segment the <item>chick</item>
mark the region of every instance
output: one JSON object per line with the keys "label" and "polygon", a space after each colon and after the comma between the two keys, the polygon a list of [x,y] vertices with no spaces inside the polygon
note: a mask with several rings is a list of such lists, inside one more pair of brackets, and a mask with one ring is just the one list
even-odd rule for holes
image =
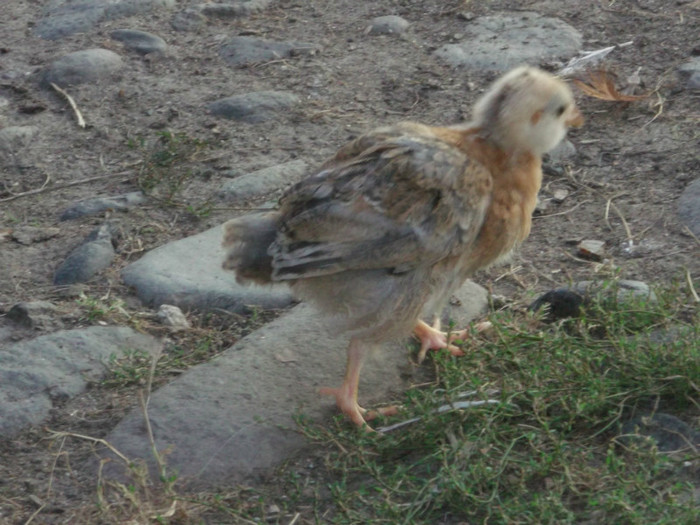
{"label": "chick", "polygon": [[434,127],[408,121],[374,130],[345,145],[313,175],[295,185],[281,197],[277,211],[242,216],[225,223],[223,245],[228,249],[223,268],[235,270],[238,282],[286,282],[301,299],[311,301],[328,316],[333,327],[350,335],[345,378],[340,388],[323,388],[320,393],[334,395],[341,411],[360,427],[377,414],[394,413],[394,407],[368,412],[357,404],[358,383],[365,356],[382,342],[413,334],[421,340],[421,358],[428,349],[446,348],[456,355],[462,353],[445,333],[421,320],[422,316],[438,315],[452,292],[477,271],[505,257],[528,236],[541,180],[541,156],[559,143],[570,126],[581,126],[583,119],[566,84],[549,74],[531,67],[520,67],[502,76],[475,105],[472,123],[448,127]]}

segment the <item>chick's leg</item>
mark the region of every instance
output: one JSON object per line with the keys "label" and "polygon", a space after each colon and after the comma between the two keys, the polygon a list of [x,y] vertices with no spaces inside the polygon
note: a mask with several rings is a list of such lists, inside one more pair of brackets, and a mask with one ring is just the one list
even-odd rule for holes
{"label": "chick's leg", "polygon": [[452,341],[462,338],[466,335],[466,330],[454,332],[450,332],[448,338],[448,333],[441,331],[441,324],[440,320],[436,315],[432,326],[419,319],[414,328],[414,336],[420,340],[421,346],[418,356],[418,362],[421,363],[426,357],[428,350],[432,350],[447,349],[452,355],[459,356],[464,355],[464,352],[456,346],[452,344]]}
{"label": "chick's leg", "polygon": [[358,405],[357,401],[360,373],[369,348],[356,338],[352,338],[347,351],[347,362],[345,378],[342,385],[338,388],[323,387],[319,390],[321,394],[335,396],[338,407],[352,422],[361,427],[372,430],[365,422],[379,415],[392,415],[398,412],[398,407],[385,407],[372,411],[368,411]]}
{"label": "chick's leg", "polygon": [[[419,319],[414,328],[414,336],[418,338],[421,342],[421,346],[418,356],[418,362],[421,363],[425,358],[428,350],[432,350],[447,349],[452,355],[459,356],[465,355],[463,351],[452,343],[453,341],[465,338],[468,334],[468,330],[464,330],[452,331],[448,333],[441,331],[441,324],[440,319],[436,316],[432,326]],[[491,323],[486,321],[476,324],[475,328],[479,332],[483,331],[491,327]]]}

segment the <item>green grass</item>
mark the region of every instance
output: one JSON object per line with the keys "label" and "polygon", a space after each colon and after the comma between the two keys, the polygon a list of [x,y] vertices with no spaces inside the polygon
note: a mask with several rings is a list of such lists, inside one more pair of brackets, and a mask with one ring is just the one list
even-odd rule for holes
{"label": "green grass", "polygon": [[[700,502],[698,498],[700,462],[697,449],[665,454],[643,443],[618,440],[620,424],[634,415],[658,412],[671,413],[698,427],[700,390],[700,349],[697,312],[682,305],[677,292],[662,294],[657,303],[600,301],[590,305],[582,318],[533,329],[534,321],[504,314],[492,317],[496,329],[490,339],[472,345],[465,358],[436,354],[437,385],[407,392],[405,417],[420,416],[422,421],[384,435],[362,435],[340,420],[334,429],[302,423],[308,437],[328,447],[327,467],[334,509],[331,523],[488,523],[492,524],[599,523],[700,523]],[[499,403],[437,415],[433,409],[475,389],[480,399],[495,398]]]}
{"label": "green grass", "polygon": [[[149,479],[142,466],[121,458],[133,472],[131,483],[98,483],[99,507],[83,511],[103,523],[122,523],[135,518],[139,523],[458,524],[700,524],[700,456],[694,447],[669,453],[660,451],[649,438],[628,439],[621,431],[622,424],[635,416],[658,413],[672,414],[696,428],[700,427],[700,315],[693,299],[675,288],[660,292],[656,303],[610,300],[614,293],[602,294],[589,304],[581,317],[547,325],[530,315],[504,312],[492,315],[493,332],[466,342],[466,355],[458,358],[442,352],[431,354],[436,378],[431,385],[413,388],[404,395],[405,411],[390,421],[373,422],[375,428],[418,416],[421,420],[386,433],[363,433],[340,416],[334,422],[312,423],[299,416],[299,428],[313,445],[299,458],[282,467],[273,481],[258,487],[223,487],[221,492],[192,493],[182,489],[167,468],[167,454],[156,453],[162,479]],[[157,364],[134,352],[111,362],[111,383],[118,386],[150,383],[209,358],[223,344],[212,337],[211,327],[224,328],[220,320],[204,318],[187,338],[167,347]],[[463,399],[464,392],[476,392],[469,400],[496,400],[492,404],[440,413],[435,408]]]}

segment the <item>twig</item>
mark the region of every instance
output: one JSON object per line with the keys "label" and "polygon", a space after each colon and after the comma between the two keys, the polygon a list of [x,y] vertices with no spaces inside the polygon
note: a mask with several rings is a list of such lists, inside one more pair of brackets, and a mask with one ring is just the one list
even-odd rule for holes
{"label": "twig", "polygon": [[621,196],[620,194],[611,197],[607,200],[605,214],[604,219],[608,228],[612,231],[613,229],[608,219],[610,207],[611,207],[615,210],[622,222],[626,232],[628,241],[629,241],[631,246],[633,242],[633,237],[631,231],[625,218],[617,206],[612,202],[614,198]]}
{"label": "twig", "polygon": [[687,225],[684,225],[684,231],[689,235],[700,245],[700,240],[690,229]]}
{"label": "twig", "polygon": [[0,199],[0,203],[12,201],[20,198],[38,194],[49,191],[53,191],[66,188],[101,180],[110,178],[116,176],[113,174],[109,174],[89,178],[62,184],[55,185],[47,188],[46,185],[51,178],[47,175],[47,179],[40,188],[12,195],[12,196]]}
{"label": "twig", "polygon": [[128,465],[132,463],[132,461],[124,455],[110,443],[104,439],[71,432],[60,432],[47,429],[47,432],[56,438],[68,436],[100,444],[104,446],[121,459],[124,463]]}
{"label": "twig", "polygon": [[166,483],[167,477],[166,467],[161,455],[158,451],[155,441],[148,413],[148,404],[150,400],[150,396],[152,387],[152,383],[157,363],[162,353],[162,345],[161,349],[153,356],[149,372],[145,396],[143,389],[139,390],[139,399],[145,423],[148,439],[155,459],[157,463],[161,480]]}
{"label": "twig", "polygon": [[533,216],[533,219],[539,219],[552,217],[564,215],[568,214],[572,212],[584,204],[590,202],[589,200],[585,200],[580,202],[574,206],[567,210],[560,212],[544,215]]}
{"label": "twig", "polygon": [[29,525],[40,512],[46,507],[46,503],[44,501],[30,516],[24,524],[25,525]]}
{"label": "twig", "polygon": [[78,126],[82,128],[86,128],[86,124],[81,113],[76,104],[73,98],[64,90],[54,83],[52,82],[49,84],[58,92],[65,97],[72,109],[76,117]]}
{"label": "twig", "polygon": [[690,292],[693,298],[696,303],[700,303],[700,297],[695,289],[690,271],[686,268],[685,277],[686,275],[686,280],[690,290]]}

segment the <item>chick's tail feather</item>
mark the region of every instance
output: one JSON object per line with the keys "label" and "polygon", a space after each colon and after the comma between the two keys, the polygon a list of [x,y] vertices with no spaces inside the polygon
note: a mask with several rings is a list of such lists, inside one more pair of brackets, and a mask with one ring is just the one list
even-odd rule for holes
{"label": "chick's tail feather", "polygon": [[249,215],[231,220],[224,224],[224,235],[223,246],[227,251],[222,268],[235,271],[237,282],[244,283],[251,281],[261,284],[270,284],[272,280],[272,258],[268,253],[270,245],[275,241],[277,231],[279,215],[275,212]]}

